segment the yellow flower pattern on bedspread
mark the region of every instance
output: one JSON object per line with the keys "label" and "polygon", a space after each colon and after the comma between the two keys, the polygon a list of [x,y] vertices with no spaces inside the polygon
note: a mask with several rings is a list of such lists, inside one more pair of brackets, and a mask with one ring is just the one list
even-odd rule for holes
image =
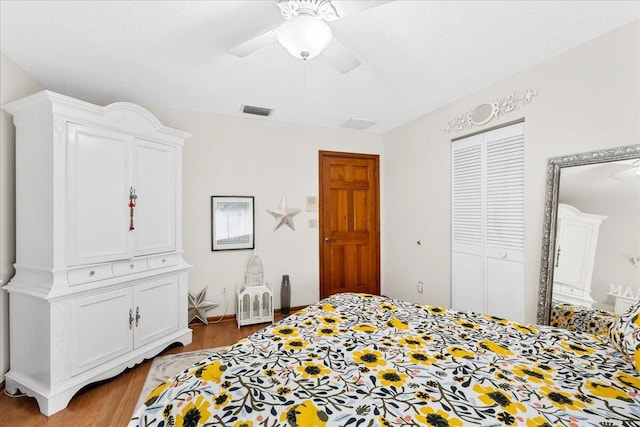
{"label": "yellow flower pattern on bedspread", "polygon": [[568,331],[552,327],[527,325],[469,312],[459,312],[363,294],[337,294],[243,339],[226,351],[199,362],[155,389],[131,420],[129,426],[170,427],[221,426],[225,427],[404,426],[458,427],[463,426],[610,426],[625,427],[640,426],[640,377],[631,360],[605,342],[585,333]]}

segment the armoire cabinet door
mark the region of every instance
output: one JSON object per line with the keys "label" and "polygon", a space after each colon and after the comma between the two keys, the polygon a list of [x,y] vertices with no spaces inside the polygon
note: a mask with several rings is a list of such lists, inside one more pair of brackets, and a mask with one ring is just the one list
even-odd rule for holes
{"label": "armoire cabinet door", "polygon": [[134,222],[134,255],[138,256],[171,251],[175,250],[176,240],[176,149],[172,146],[140,140],[136,140],[135,169],[136,173],[135,190],[137,195]]}
{"label": "armoire cabinet door", "polygon": [[585,287],[587,272],[588,268],[592,268],[593,262],[589,263],[589,254],[591,251],[591,243],[593,232],[593,225],[585,222],[568,219],[558,219],[558,226],[556,250],[554,276],[554,282],[570,285],[581,288]]}
{"label": "armoire cabinet door", "polygon": [[177,303],[179,296],[178,277],[174,275],[169,275],[135,286],[133,290],[134,294],[134,348],[138,348],[159,338],[178,330],[179,324],[178,314],[179,308]]}
{"label": "armoire cabinet door", "polygon": [[66,204],[67,218],[66,225],[67,265],[78,265],[111,261],[129,257],[132,251],[129,227],[129,191],[132,184],[132,138],[127,135],[103,129],[68,123],[67,127]]}
{"label": "armoire cabinet door", "polygon": [[131,288],[125,288],[92,295],[72,300],[71,317],[71,344],[68,350],[71,354],[71,375],[77,375],[133,350],[133,341],[132,337],[134,332]]}

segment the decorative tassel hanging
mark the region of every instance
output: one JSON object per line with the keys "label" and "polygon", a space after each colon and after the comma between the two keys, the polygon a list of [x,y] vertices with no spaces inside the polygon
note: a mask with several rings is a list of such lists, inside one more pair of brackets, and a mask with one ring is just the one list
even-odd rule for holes
{"label": "decorative tassel hanging", "polygon": [[130,190],[130,195],[129,197],[130,201],[128,207],[129,205],[130,211],[130,225],[129,230],[134,230],[134,209],[136,205],[136,202],[137,196],[133,187],[131,187]]}

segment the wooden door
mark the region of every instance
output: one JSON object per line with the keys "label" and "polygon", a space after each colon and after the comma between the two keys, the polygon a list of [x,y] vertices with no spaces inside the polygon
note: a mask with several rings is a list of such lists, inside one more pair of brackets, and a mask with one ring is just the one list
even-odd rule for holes
{"label": "wooden door", "polygon": [[320,151],[319,156],[319,180],[320,184],[319,217],[320,261],[320,297],[323,298],[339,292],[361,292],[375,294],[380,294],[380,248],[379,225],[379,156],[371,155]]}

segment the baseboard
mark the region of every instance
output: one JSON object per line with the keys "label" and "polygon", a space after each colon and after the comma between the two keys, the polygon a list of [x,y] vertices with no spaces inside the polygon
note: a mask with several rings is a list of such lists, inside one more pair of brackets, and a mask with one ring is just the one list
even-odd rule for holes
{"label": "baseboard", "polygon": [[[295,307],[291,307],[288,315],[287,316],[299,310],[306,308],[308,306],[297,306]],[[277,314],[281,314],[281,309],[277,309],[273,312]]]}
{"label": "baseboard", "polygon": [[[207,317],[208,322],[219,322],[236,321],[236,315],[234,314],[224,315],[221,320],[220,317]],[[302,309],[306,308],[308,306],[297,306],[295,307],[291,307],[290,310],[290,314]],[[281,309],[275,309],[273,314],[281,314]],[[190,325],[194,325],[193,321]],[[198,322],[194,324],[202,324]]]}

